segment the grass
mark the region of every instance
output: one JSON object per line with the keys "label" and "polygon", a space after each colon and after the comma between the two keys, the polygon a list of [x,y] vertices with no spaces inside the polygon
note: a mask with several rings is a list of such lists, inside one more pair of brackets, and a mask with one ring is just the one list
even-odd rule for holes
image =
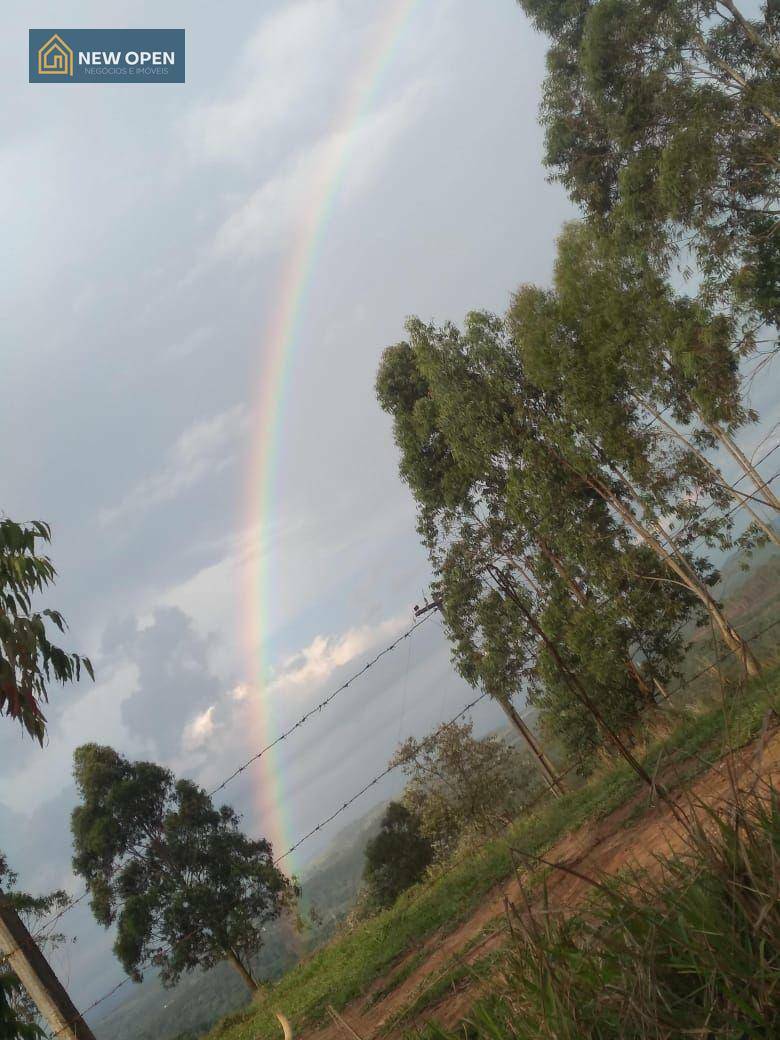
{"label": "grass", "polygon": [[516,914],[511,943],[503,954],[492,992],[478,1003],[461,1029],[450,1035],[429,1023],[424,1036],[430,1040],[554,1040],[668,1040],[673,1037],[705,1037],[709,1040],[774,1040],[780,1032],[780,805],[778,794],[765,783],[747,795],[732,784],[730,813],[722,815],[700,804],[685,824],[686,842],[682,854],[664,862],[659,873],[635,872],[593,886],[591,897],[579,913],[556,919],[543,914],[528,918]]}
{"label": "grass", "polygon": [[424,980],[412,994],[407,1004],[399,1008],[389,1017],[381,1030],[382,1034],[387,1034],[404,1022],[413,1019],[435,1006],[446,996],[457,991],[461,983],[471,984],[475,979],[484,978],[491,967],[499,962],[499,953],[495,951],[469,962],[465,959],[471,950],[495,933],[496,927],[485,930],[469,942],[459,953],[455,954],[439,972]]}
{"label": "grass", "polygon": [[475,973],[475,967],[461,963],[452,966],[423,987],[419,993],[412,999],[408,1005],[400,1009],[389,1019],[383,1031],[388,1032],[407,1019],[411,1019],[426,1010],[435,1006],[444,996],[456,991],[460,983],[471,980]]}
{"label": "grass", "polygon": [[[274,1010],[283,1010],[298,1031],[325,1018],[327,1003],[341,1009],[364,992],[399,959],[420,947],[433,933],[452,931],[480,904],[489,890],[512,873],[513,863],[505,841],[498,839],[444,873],[407,891],[393,906],[347,934],[338,937],[288,973],[251,1006],[223,1020],[207,1035],[212,1040],[278,1040],[280,1033]],[[699,714],[685,714],[671,736],[650,746],[644,757],[651,774],[659,760],[683,763],[686,777],[706,767],[706,760],[717,758],[726,740],[734,748],[759,733],[767,710],[776,706],[780,667],[751,682],[744,692],[731,698],[727,706],[715,706]],[[535,855],[543,854],[555,841],[588,821],[602,818],[636,795],[642,781],[621,761],[562,798],[545,804],[510,827],[507,836],[513,845]]]}
{"label": "grass", "polygon": [[391,973],[383,985],[376,988],[371,994],[367,1002],[367,1006],[372,1006],[380,1002],[401,985],[412,975],[426,958],[427,952],[421,949],[411,956],[407,958],[399,968]]}

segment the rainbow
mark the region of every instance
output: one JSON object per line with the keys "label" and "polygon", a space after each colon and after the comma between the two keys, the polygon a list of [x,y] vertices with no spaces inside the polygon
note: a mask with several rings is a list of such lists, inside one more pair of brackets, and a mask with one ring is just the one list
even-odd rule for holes
{"label": "rainbow", "polygon": [[[294,241],[282,269],[276,305],[263,336],[262,367],[258,377],[259,393],[254,414],[258,417],[253,434],[248,506],[250,530],[257,531],[257,542],[246,570],[247,638],[248,665],[254,718],[253,737],[259,745],[272,739],[278,731],[272,699],[267,692],[270,665],[266,637],[270,608],[270,568],[263,539],[272,523],[282,428],[283,406],[287,396],[299,332],[319,258],[351,158],[355,134],[366,114],[370,111],[419,0],[395,0],[389,4],[333,128],[332,140],[336,142],[318,175]],[[257,806],[264,834],[272,841],[276,855],[285,851],[298,836],[283,810],[284,796],[279,758],[275,750],[261,758]],[[293,869],[287,859],[286,870]]]}

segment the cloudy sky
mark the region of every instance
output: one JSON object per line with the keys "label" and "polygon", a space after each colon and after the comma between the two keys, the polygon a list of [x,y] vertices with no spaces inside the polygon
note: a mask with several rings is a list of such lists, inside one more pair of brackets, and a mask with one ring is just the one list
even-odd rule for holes
{"label": "cloudy sky", "polygon": [[[502,310],[518,282],[549,280],[556,233],[571,211],[560,189],[545,182],[537,115],[545,48],[511,0],[419,0],[411,5],[377,0],[71,3],[5,3],[0,44],[3,263],[0,413],[3,441],[3,511],[16,519],[44,518],[53,525],[57,586],[48,599],[70,620],[69,645],[93,656],[98,681],[52,692],[48,745],[41,751],[9,724],[0,727],[0,844],[29,889],[79,888],[69,871],[72,751],[86,740],[108,743],[130,756],[152,758],[211,786],[407,628],[429,575],[416,539],[411,499],[398,479],[389,423],[374,401],[373,380],[381,349],[402,337],[405,316],[458,319],[473,306]],[[252,832],[271,835],[278,849],[296,840],[381,769],[401,737],[422,733],[460,709],[472,694],[452,672],[439,623],[432,620],[297,734],[266,767],[250,770],[223,792]],[[186,85],[27,85],[27,29],[47,27],[185,27],[187,35]],[[289,265],[328,179],[334,156],[346,155],[303,302],[284,385],[267,384]],[[62,921],[80,941],[57,961],[78,1003],[87,1004],[121,976],[104,935],[80,906]],[[258,513],[259,457],[270,397],[278,414],[271,508]],[[321,849],[327,833],[289,861],[296,868]],[[389,48],[390,15],[410,8]],[[483,729],[501,721],[489,707],[476,718]],[[344,121],[357,96],[364,100],[359,120]],[[259,659],[270,669],[264,689],[256,682]],[[266,574],[265,599],[251,577]]]}
{"label": "cloudy sky", "polygon": [[[211,786],[407,628],[429,576],[416,539],[411,499],[398,479],[389,423],[374,401],[373,379],[381,350],[402,336],[405,316],[458,319],[472,306],[502,309],[517,282],[549,279],[555,233],[570,210],[560,191],[543,180],[537,112],[544,48],[511,0],[420,0],[412,5],[374,0],[300,0],[296,3],[31,3],[6,5],[0,43],[3,255],[0,405],[4,450],[2,510],[16,519],[46,518],[53,526],[58,583],[48,599],[69,618],[68,644],[93,656],[98,681],[52,692],[48,745],[41,751],[8,723],[0,729],[0,844],[30,889],[79,888],[69,871],[72,749],[85,741],[109,743],[131,757],[150,757]],[[401,737],[422,733],[459,710],[472,694],[453,674],[438,621],[432,620],[296,735],[266,769],[257,766],[223,792],[251,830],[289,845],[381,769]],[[187,35],[187,84],[52,87],[26,84],[29,27],[110,27],[183,26]],[[320,242],[282,388],[264,385],[290,259],[328,180],[334,156],[348,155]],[[82,1006],[121,976],[104,935],[80,906],[62,921],[80,941],[57,961]],[[276,472],[270,511],[257,512],[258,457],[269,393],[278,397]],[[250,580],[259,570],[268,575],[265,611]],[[327,834],[290,859],[297,869],[321,848]],[[257,659],[265,660],[272,676],[263,691],[257,685]],[[391,40],[391,15],[407,7],[410,13]],[[501,721],[489,708],[476,720],[483,728]],[[344,119],[361,98],[360,119]]]}

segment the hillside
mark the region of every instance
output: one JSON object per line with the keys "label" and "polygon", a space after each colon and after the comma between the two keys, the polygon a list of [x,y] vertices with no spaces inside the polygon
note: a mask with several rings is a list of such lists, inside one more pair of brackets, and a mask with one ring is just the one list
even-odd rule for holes
{"label": "hillside", "polygon": [[[210,1040],[279,1040],[281,1034],[274,1014],[279,1008],[291,1019],[297,1037],[337,1040],[340,1032],[327,1023],[327,1004],[343,1011],[347,1022],[362,1036],[404,1037],[408,1031],[433,1020],[454,1028],[482,992],[481,980],[490,980],[491,957],[501,948],[506,931],[502,922],[507,899],[517,902],[526,897],[543,875],[534,868],[535,856],[576,868],[577,875],[547,877],[547,896],[536,890],[539,907],[549,898],[562,906],[584,898],[591,889],[581,878],[604,872],[611,875],[637,863],[653,866],[656,852],[673,841],[667,806],[648,807],[647,791],[622,761],[592,779],[582,788],[518,820],[506,833],[403,895],[394,906],[318,952],[280,980],[269,997],[259,997],[257,1004],[225,1019],[209,1036]],[[724,739],[722,707],[690,715],[667,740],[650,745],[643,757],[647,768],[672,791],[687,789],[708,804],[716,804],[729,782],[730,771],[718,762]],[[780,734],[775,723],[765,729],[768,709],[776,704],[780,685],[780,670],[776,668],[742,695],[729,716],[729,737],[733,748],[744,748],[734,769],[750,778],[754,764],[760,760],[762,775],[771,784],[780,763]],[[518,869],[522,870],[525,896],[518,885]]]}
{"label": "hillside", "polygon": [[[321,955],[314,952],[330,940],[353,904],[360,883],[365,843],[376,831],[383,806],[373,806],[363,817],[339,831],[325,852],[302,871],[302,910],[305,917],[313,906],[321,923],[303,935],[296,933],[288,926],[274,928],[255,966],[264,977],[286,984],[285,974],[303,958],[304,964],[288,978],[297,979],[301,970],[311,972],[329,958],[329,947]],[[118,1009],[94,1026],[98,1040],[167,1040],[178,1035],[199,1037],[224,1015],[227,1023],[248,1013],[249,996],[232,970],[223,965],[206,974],[185,977],[174,991],[165,991],[154,978],[145,980]],[[505,867],[505,857],[498,854],[464,880],[456,878],[454,889],[436,882],[427,899],[437,907],[420,910],[420,919],[405,922],[396,935],[395,924],[386,923],[370,942],[372,954],[360,953],[361,968],[367,970],[366,985],[406,950],[414,950],[432,928],[439,929],[448,918],[454,923],[466,910],[473,911]],[[744,571],[742,555],[736,553],[724,563],[718,592],[751,636],[780,616],[780,552],[768,548],[756,554]],[[625,776],[616,786],[595,792],[587,787],[568,821],[572,826],[593,813],[597,817],[620,804],[620,795],[627,792]],[[328,967],[323,995],[345,1004],[362,976],[340,964],[334,976]],[[685,667],[690,678],[712,659],[706,632],[701,633]],[[769,660],[778,641],[773,630],[755,641],[763,657]],[[703,674],[688,689],[703,697],[713,687],[712,674]],[[513,742],[518,739],[513,731],[502,729],[499,734]],[[351,940],[336,940],[335,948],[342,950]],[[402,976],[406,960],[396,970]]]}

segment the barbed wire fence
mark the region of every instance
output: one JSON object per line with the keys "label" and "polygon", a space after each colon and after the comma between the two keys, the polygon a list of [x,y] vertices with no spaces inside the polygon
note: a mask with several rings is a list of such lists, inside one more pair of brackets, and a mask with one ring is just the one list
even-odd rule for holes
{"label": "barbed wire fence", "polygon": [[[417,620],[401,634],[343,682],[293,723],[235,769],[215,787],[208,792],[210,798],[222,791],[234,780],[312,719],[321,715],[322,711],[355,682],[361,678],[383,658],[412,636],[418,629],[430,619],[429,615]],[[73,897],[50,918],[44,922],[31,938],[35,940],[45,937],[45,933],[51,930],[65,914],[82,902],[89,894],[89,889],[85,888],[79,895]],[[17,951],[13,950],[0,959],[0,964]],[[107,873],[107,878],[112,878],[117,871]]]}
{"label": "barbed wire fence", "polygon": [[[419,618],[406,630],[307,712],[294,723],[240,765],[215,787],[208,792],[212,798],[255,763],[313,718],[317,716],[340,694],[345,691],[381,660],[385,656],[411,637],[420,626],[429,620],[431,614]],[[89,893],[86,888],[66,904],[49,920],[44,923],[33,938],[41,937],[44,929],[48,930],[73,908],[84,900]],[[753,464],[757,468],[776,451],[780,449],[780,441]],[[647,422],[643,429],[649,428],[671,409],[670,404]],[[727,519],[745,507],[741,502],[729,509],[724,515]],[[780,469],[764,483],[768,485],[780,477]],[[744,472],[731,487],[736,487],[749,476]],[[705,538],[701,536],[689,551],[693,551],[704,542]],[[704,511],[704,515],[716,505],[713,501]],[[669,540],[674,541],[681,532],[676,532]]]}
{"label": "barbed wire fence", "polygon": [[[238,766],[216,786],[208,792],[212,797],[223,790],[245,771],[314,718],[319,716],[342,693],[361,678],[385,656],[411,637],[433,615],[428,614],[420,618],[348,678],[288,727]],[[401,759],[386,767],[360,787],[354,794],[273,860],[277,864],[295,852],[307,841],[320,832],[407,760]],[[88,897],[90,891],[86,888],[62,907],[31,936],[32,943],[45,938],[64,915]],[[418,749],[442,730],[454,724],[488,696],[484,691],[462,708],[453,718],[446,721],[416,745]],[[728,650],[677,687],[670,695],[675,696],[722,662],[733,656],[737,651]],[[72,1025],[109,999],[133,978],[127,975],[86,1007]],[[745,496],[745,500],[737,503],[723,514],[727,520],[745,507],[747,499],[754,496]],[[780,442],[765,452],[753,465],[758,468],[780,448]],[[745,641],[753,642],[780,624],[779,618]],[[523,808],[528,812],[550,794],[550,788],[544,788],[533,802]],[[562,779],[581,766],[581,762],[574,762],[557,779]],[[730,487],[735,488],[749,476],[744,472]],[[17,947],[0,958],[1,965],[21,947]],[[763,483],[770,486],[780,475],[779,471]],[[688,551],[692,551],[707,539],[703,535]],[[670,543],[680,536],[682,529],[671,536]],[[717,504],[712,502],[704,510],[704,515]],[[59,1036],[69,1026],[65,1026],[52,1036]],[[661,417],[662,412],[646,425],[651,425]],[[456,861],[449,869],[456,869],[461,863]],[[183,942],[191,936],[184,936],[178,942]],[[113,876],[119,867],[108,875]]]}
{"label": "barbed wire fence", "polygon": [[[388,775],[412,759],[419,750],[439,733],[452,726],[471,711],[476,705],[488,697],[488,693],[482,692],[463,707],[455,716],[444,722],[428,735],[415,743],[408,755],[386,767],[365,783],[350,797],[276,858],[273,863],[278,864],[343,813]],[[130,975],[126,976],[86,1007],[79,1017],[82,1018],[107,1000],[133,979]],[[738,651],[729,650],[682,683],[672,694],[676,695],[718,664],[734,655]],[[530,813],[551,796],[551,788],[545,787],[532,800],[523,806],[522,813]],[[436,877],[443,877],[457,869],[475,853],[470,850],[461,857],[455,859]],[[577,771],[583,764],[581,760],[576,760],[568,765],[556,778],[560,780]],[[753,635],[748,641],[752,642],[780,625],[780,617]],[[184,942],[195,933],[191,932],[178,941]],[[153,963],[150,959],[141,969],[151,967]],[[51,1036],[56,1037],[64,1031],[66,1026]],[[502,834],[512,827],[512,823],[503,828]],[[523,720],[528,721],[532,713],[526,713]]]}

